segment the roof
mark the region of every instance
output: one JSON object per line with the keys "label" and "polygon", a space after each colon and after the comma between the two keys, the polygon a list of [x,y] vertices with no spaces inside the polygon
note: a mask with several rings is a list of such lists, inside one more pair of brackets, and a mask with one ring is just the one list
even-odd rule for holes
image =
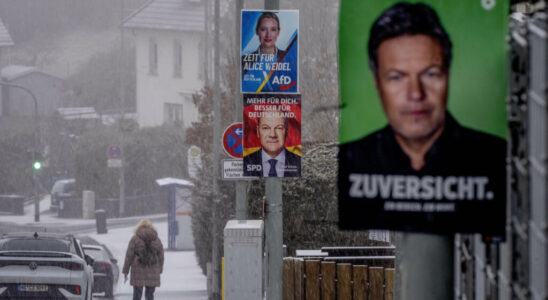
{"label": "roof", "polygon": [[10,46],[14,45],[14,44],[9,33],[3,23],[1,19],[0,20],[0,46]]}
{"label": "roof", "polygon": [[62,107],[57,109],[57,111],[62,118],[66,120],[81,119],[99,119],[100,117],[99,115],[93,107]]}
{"label": "roof", "polygon": [[59,182],[60,183],[75,183],[75,179],[74,178],[70,178],[68,179],[61,179],[56,181],[55,183]]}
{"label": "roof", "polygon": [[124,20],[123,26],[127,28],[146,29],[172,30],[179,31],[196,31],[200,32],[204,30],[204,24],[205,20],[204,13],[204,8],[200,0],[152,0]]}
{"label": "roof", "polygon": [[157,178],[156,183],[162,187],[167,186],[190,187],[194,186],[192,182],[182,179],[167,177],[165,178],[158,179]]}
{"label": "roof", "polygon": [[92,249],[101,250],[103,249],[102,246],[89,244],[82,244],[82,248],[87,249]]}
{"label": "roof", "polygon": [[58,80],[62,80],[61,79],[53,75],[44,72],[37,69],[37,68],[29,66],[15,65],[11,65],[3,68],[0,72],[0,78],[7,81],[11,81],[18,78],[25,76],[32,73],[40,73],[42,74]]}
{"label": "roof", "polygon": [[37,69],[33,67],[17,65],[11,65],[6,67],[1,70],[1,75],[2,79],[10,81],[17,78],[24,76],[31,73],[35,71],[37,71]]}
{"label": "roof", "polygon": [[1,236],[4,238],[36,238],[35,235],[39,238],[48,238],[61,239],[65,239],[70,237],[70,235],[61,233],[45,232],[9,232],[11,233],[6,233]]}

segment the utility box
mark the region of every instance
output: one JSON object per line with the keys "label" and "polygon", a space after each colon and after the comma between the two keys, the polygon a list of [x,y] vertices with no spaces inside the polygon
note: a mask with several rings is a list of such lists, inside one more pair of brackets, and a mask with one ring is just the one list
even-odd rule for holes
{"label": "utility box", "polygon": [[82,195],[82,210],[82,215],[84,219],[90,219],[94,218],[95,214],[95,194],[93,191],[85,190]]}
{"label": "utility box", "polygon": [[224,239],[225,289],[225,300],[252,300],[263,299],[264,286],[263,285],[263,258],[264,224],[262,220],[229,220],[224,229]]}

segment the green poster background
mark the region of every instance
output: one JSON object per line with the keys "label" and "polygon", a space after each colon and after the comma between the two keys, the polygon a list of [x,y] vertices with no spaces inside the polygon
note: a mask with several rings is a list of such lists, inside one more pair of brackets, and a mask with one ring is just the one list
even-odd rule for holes
{"label": "green poster background", "polygon": [[[422,1],[436,10],[453,43],[453,58],[450,69],[448,109],[461,125],[506,138],[506,118],[505,99],[507,92],[507,59],[505,38],[507,33],[508,2],[499,0],[464,0],[456,1],[438,0]],[[339,142],[343,143],[358,139],[382,127],[387,124],[374,83],[373,76],[368,64],[367,45],[371,25],[381,12],[398,1],[380,0],[341,0],[339,27],[339,67],[340,93],[342,104],[340,111],[340,129]],[[494,3],[494,7],[487,6]]]}

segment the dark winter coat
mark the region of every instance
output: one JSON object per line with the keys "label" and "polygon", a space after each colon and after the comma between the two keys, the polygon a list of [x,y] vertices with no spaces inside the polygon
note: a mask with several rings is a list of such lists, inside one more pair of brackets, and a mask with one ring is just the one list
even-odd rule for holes
{"label": "dark winter coat", "polygon": [[[163,271],[164,255],[163,245],[159,239],[155,229],[150,227],[141,227],[136,230],[135,234],[130,240],[126,254],[122,273],[127,274],[131,269],[130,280],[130,284],[133,286],[151,286],[160,287],[160,275]],[[157,258],[157,263],[150,266],[142,265],[139,261],[139,257],[145,250],[145,243],[150,243],[152,249],[156,252]]]}

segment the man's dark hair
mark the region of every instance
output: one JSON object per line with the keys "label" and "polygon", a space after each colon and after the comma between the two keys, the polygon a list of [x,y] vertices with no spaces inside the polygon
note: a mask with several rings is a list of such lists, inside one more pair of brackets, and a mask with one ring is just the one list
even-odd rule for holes
{"label": "man's dark hair", "polygon": [[371,28],[368,45],[369,63],[372,70],[376,75],[378,71],[378,48],[381,43],[388,39],[406,35],[413,35],[422,34],[427,35],[435,39],[440,43],[442,50],[444,68],[449,69],[452,57],[452,44],[449,36],[441,24],[437,13],[428,5],[421,3],[412,4],[407,2],[399,2],[386,10],[376,19]]}

